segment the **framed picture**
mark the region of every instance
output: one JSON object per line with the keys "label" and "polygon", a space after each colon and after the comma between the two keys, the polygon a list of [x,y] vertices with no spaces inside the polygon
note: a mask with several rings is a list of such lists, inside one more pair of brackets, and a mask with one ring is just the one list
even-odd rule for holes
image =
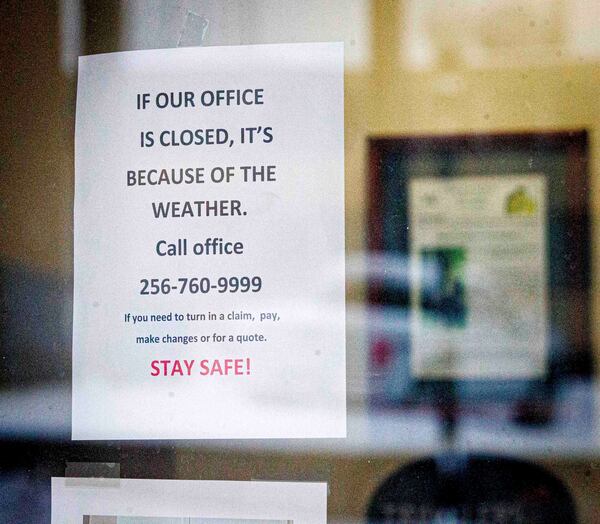
{"label": "framed picture", "polygon": [[484,410],[485,403],[514,402],[520,416],[541,422],[551,416],[552,399],[559,383],[573,377],[590,378],[593,369],[589,325],[589,290],[587,136],[585,131],[564,132],[422,137],[376,138],[370,140],[368,297],[370,321],[371,404],[380,406],[435,405],[446,411],[475,405]]}

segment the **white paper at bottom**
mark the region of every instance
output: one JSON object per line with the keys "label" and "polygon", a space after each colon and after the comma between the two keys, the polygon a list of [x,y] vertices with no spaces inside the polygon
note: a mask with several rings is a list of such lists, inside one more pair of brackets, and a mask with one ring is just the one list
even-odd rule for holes
{"label": "white paper at bottom", "polygon": [[234,524],[273,524],[294,522],[300,524],[324,524],[326,520],[327,484],[321,483],[211,481],[70,478],[52,478],[52,524]]}

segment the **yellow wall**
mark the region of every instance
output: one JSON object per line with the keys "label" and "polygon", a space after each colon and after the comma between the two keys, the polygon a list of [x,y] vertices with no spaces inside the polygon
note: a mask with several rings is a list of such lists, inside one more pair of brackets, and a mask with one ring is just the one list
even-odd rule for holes
{"label": "yellow wall", "polygon": [[0,256],[35,269],[68,275],[72,266],[72,226],[73,148],[74,85],[59,73],[59,24],[56,7],[52,2],[22,2],[18,16],[0,15],[0,33],[3,45],[0,51],[0,180]]}

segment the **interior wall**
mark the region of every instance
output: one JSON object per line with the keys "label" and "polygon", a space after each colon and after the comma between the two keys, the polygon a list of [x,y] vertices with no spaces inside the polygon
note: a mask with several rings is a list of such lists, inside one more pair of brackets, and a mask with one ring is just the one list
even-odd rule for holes
{"label": "interior wall", "polygon": [[74,110],[69,82],[59,71],[59,56],[60,52],[58,2],[19,1],[2,2],[0,6],[0,32],[2,39],[0,50],[0,63],[2,67],[0,78],[0,122],[0,257],[40,271],[60,273],[64,276],[69,274],[72,266],[72,204],[73,120]]}

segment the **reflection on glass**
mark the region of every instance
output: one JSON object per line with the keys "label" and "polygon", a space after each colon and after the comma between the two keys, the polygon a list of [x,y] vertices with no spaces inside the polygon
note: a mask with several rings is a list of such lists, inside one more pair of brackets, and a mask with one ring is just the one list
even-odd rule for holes
{"label": "reflection on glass", "polygon": [[[56,4],[4,2],[0,19],[1,62],[0,141],[0,433],[4,458],[0,475],[0,522],[48,523],[51,475],[63,475],[66,461],[119,462],[124,477],[298,480],[316,479],[329,481],[329,520],[354,523],[373,517],[399,521],[454,522],[477,516],[483,523],[523,517],[524,501],[556,500],[554,516],[539,512],[541,522],[570,522],[572,508],[582,524],[595,524],[600,514],[600,450],[597,365],[600,338],[597,239],[600,199],[597,189],[600,166],[598,83],[600,72],[600,3],[596,0],[467,0],[455,3],[432,0],[341,0],[333,2],[283,0],[205,1],[111,0],[104,2],[62,0]],[[77,54],[173,47],[180,41],[205,46],[304,41],[345,41],[345,126],[348,439],[251,441],[71,442],[71,347],[73,136]],[[477,239],[448,207],[442,209],[453,242],[426,242],[423,236],[442,229],[434,223],[417,225],[408,215],[415,209],[407,181],[435,180],[436,191],[417,204],[422,208],[447,194],[452,180],[537,175],[545,181],[539,195],[520,182],[507,193],[480,186],[463,191],[468,199],[485,193],[526,229],[497,243],[486,232]],[[316,326],[303,336],[317,338],[327,310],[305,311],[300,304],[285,305],[302,322]],[[557,480],[569,495],[531,479],[537,466]],[[466,332],[477,319],[481,321],[466,350]],[[545,204],[542,229],[531,218]],[[266,401],[285,403],[287,390]],[[373,154],[374,141],[391,139]],[[492,251],[475,252],[485,244],[495,243]],[[459,506],[472,494],[472,506]],[[322,267],[324,291],[328,268]]]}

